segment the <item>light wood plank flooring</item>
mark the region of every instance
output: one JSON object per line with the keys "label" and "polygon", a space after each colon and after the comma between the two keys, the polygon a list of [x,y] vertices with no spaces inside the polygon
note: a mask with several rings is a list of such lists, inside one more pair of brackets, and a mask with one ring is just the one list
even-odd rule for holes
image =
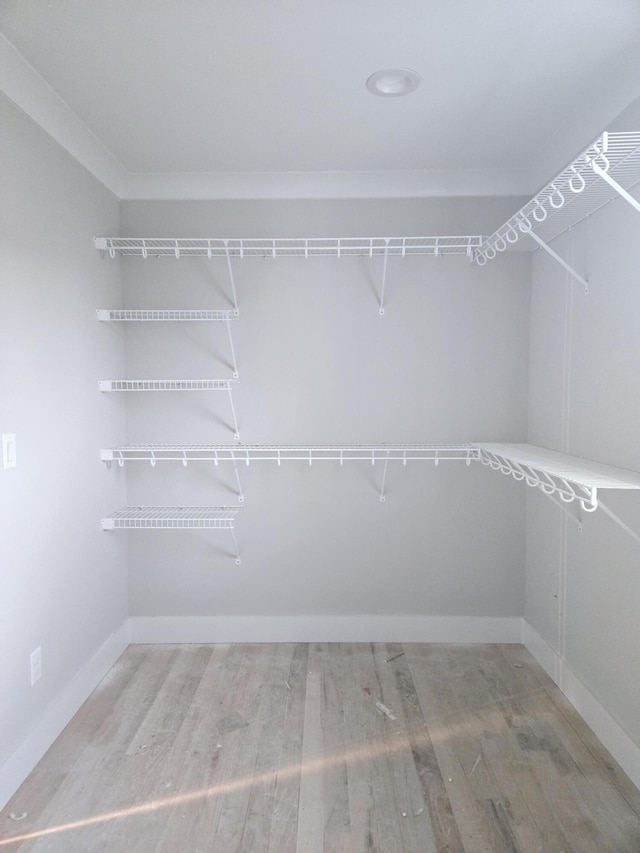
{"label": "light wood plank flooring", "polygon": [[119,853],[362,853],[640,853],[640,794],[525,649],[516,645],[283,644],[219,646],[130,646],[0,815],[0,851],[113,851]]}

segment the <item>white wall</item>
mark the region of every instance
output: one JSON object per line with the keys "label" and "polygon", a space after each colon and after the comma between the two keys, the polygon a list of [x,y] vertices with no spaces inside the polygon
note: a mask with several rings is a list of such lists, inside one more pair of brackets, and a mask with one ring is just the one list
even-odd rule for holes
{"label": "white wall", "polygon": [[[234,264],[241,316],[233,326],[241,382],[234,396],[243,443],[287,444],[453,442],[525,439],[527,410],[529,258],[517,252],[479,269],[462,257],[389,259],[385,318],[377,315],[382,259],[248,259]],[[256,463],[240,471],[246,498],[236,526],[243,566],[233,563],[230,535],[220,532],[129,532],[131,615],[145,617],[406,614],[465,616],[520,616],[523,611],[523,562],[524,490],[517,484],[479,466],[456,463],[389,468],[387,503],[377,499],[383,467],[322,465]],[[122,203],[122,234],[169,236],[386,236],[483,232],[500,223],[519,202],[475,199],[367,202]],[[224,328],[145,325],[127,328],[127,377],[222,378],[232,375]],[[231,303],[225,260],[131,258],[122,260],[126,307],[227,308]],[[223,394],[131,394],[127,397],[127,431],[129,443],[234,443],[228,401]],[[236,490],[232,467],[130,463],[124,471],[114,466],[108,477],[117,482],[127,479],[130,504],[235,504]]]}
{"label": "white wall", "polygon": [[[640,470],[640,396],[638,392],[640,358],[638,269],[640,265],[639,216],[624,200],[617,200],[553,243],[555,249],[589,279],[589,295],[554,262],[538,251],[533,262],[529,441],[614,465]],[[602,510],[583,518],[583,532],[537,492],[528,497],[526,620],[558,654],[559,672],[566,666],[587,688],[635,742],[640,745],[640,635],[637,627],[640,610],[640,545],[619,528]],[[599,494],[606,505],[640,534],[640,495],[636,492],[603,492]]]}
{"label": "white wall", "polygon": [[[121,298],[119,264],[105,264],[93,247],[93,234],[117,230],[119,223],[118,201],[3,96],[0,100],[0,171],[1,175],[0,236],[0,432],[17,434],[17,468],[0,471],[0,566],[2,577],[0,597],[0,802],[5,794],[3,764],[19,773],[29,769],[28,758],[17,760],[15,754],[91,658],[127,618],[126,543],[106,536],[99,528],[99,517],[124,499],[123,482],[106,476],[96,453],[101,443],[123,440],[124,430],[123,406],[102,399],[96,388],[101,373],[121,370],[123,347],[119,334],[101,334],[94,316],[97,304]],[[33,688],[30,684],[30,652],[38,646],[42,648],[43,675]]]}

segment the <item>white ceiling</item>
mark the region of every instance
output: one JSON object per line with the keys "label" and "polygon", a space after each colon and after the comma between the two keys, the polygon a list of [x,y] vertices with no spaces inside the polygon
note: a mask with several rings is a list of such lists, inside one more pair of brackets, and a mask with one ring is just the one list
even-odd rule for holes
{"label": "white ceiling", "polygon": [[[572,132],[583,127],[594,135],[640,91],[640,1],[632,0],[318,0],[4,0],[0,4],[0,27],[8,40],[116,160],[123,173],[207,173],[229,178],[238,173],[314,173],[403,174],[428,173],[493,174],[499,186],[501,176],[526,172],[561,133],[567,138],[567,158],[591,139],[572,140]],[[374,98],[365,87],[366,77],[382,67],[412,67],[423,77],[417,92],[402,98]]]}

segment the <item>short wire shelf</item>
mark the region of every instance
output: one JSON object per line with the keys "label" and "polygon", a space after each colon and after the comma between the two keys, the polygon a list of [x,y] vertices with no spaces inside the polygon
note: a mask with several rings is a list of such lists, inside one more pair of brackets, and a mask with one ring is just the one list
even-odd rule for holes
{"label": "short wire shelf", "polygon": [[106,530],[121,529],[233,529],[235,518],[240,508],[236,506],[189,506],[185,507],[163,506],[129,506],[121,509],[101,521],[102,528]]}
{"label": "short wire shelf", "polygon": [[184,310],[164,309],[160,310],[154,309],[97,309],[97,316],[99,321],[104,322],[115,321],[119,322],[126,321],[148,322],[193,321],[207,321],[211,322],[220,321],[229,321],[237,317],[232,310],[210,310],[188,309]]}
{"label": "short wire shelf", "polygon": [[197,256],[241,259],[249,257],[314,257],[321,256],[346,257],[350,256],[423,255],[467,255],[470,259],[474,251],[480,247],[483,239],[481,235],[467,236],[383,237],[271,238],[165,238],[133,237],[94,237],[95,248],[107,252],[114,258],[116,254],[149,257],[172,256],[176,258]]}
{"label": "short wire shelf", "polygon": [[221,379],[126,379],[122,380],[99,380],[99,390],[106,393],[114,391],[226,391],[231,392],[232,386],[237,380]]}

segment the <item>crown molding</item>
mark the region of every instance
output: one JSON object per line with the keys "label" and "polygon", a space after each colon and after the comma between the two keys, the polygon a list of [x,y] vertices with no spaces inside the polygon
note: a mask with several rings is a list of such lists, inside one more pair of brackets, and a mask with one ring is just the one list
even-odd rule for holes
{"label": "crown molding", "polygon": [[120,199],[129,175],[116,157],[103,145],[67,104],[11,44],[4,35],[0,34],[0,90],[64,149],[91,173],[115,195]]}
{"label": "crown molding", "polygon": [[0,33],[0,90],[64,149],[121,200],[320,199],[363,198],[404,198],[520,195],[530,193],[530,177],[526,170],[508,169],[476,170],[415,170],[340,172],[221,172],[199,173],[130,173],[12,44]]}
{"label": "crown molding", "polygon": [[200,200],[223,199],[332,199],[357,198],[398,198],[515,195],[527,194],[529,189],[527,172],[516,170],[435,170],[413,171],[401,171],[337,172],[255,172],[201,173],[130,173],[122,198],[151,200],[170,199]]}

